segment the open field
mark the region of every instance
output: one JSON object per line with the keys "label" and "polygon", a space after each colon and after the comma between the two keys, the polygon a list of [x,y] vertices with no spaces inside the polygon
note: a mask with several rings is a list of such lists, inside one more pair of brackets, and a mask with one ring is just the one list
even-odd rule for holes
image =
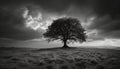
{"label": "open field", "polygon": [[120,69],[120,50],[110,49],[106,49],[90,48],[72,48],[66,49],[58,48],[42,49],[23,48],[7,48],[1,47],[0,50],[0,69]]}

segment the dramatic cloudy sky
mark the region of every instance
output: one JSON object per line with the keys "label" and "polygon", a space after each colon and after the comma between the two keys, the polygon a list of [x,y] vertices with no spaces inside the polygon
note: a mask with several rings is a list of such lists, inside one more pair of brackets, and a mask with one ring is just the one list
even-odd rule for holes
{"label": "dramatic cloudy sky", "polygon": [[12,46],[26,46],[30,47],[34,46],[38,47],[49,47],[49,45],[54,46],[55,46],[55,44],[60,46],[60,43],[54,42],[50,44],[49,44],[45,41],[44,40],[42,35],[50,24],[51,24],[53,20],[63,17],[73,17],[78,18],[81,22],[82,25],[86,30],[88,37],[87,42],[82,44],[76,44],[76,45],[98,46],[119,46],[120,44],[120,1],[118,0],[0,0],[0,45],[3,46],[9,45]]}

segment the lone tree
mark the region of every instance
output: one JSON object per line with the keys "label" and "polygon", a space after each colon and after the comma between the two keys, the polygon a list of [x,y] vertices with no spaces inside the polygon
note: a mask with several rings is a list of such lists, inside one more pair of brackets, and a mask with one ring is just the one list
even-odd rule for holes
{"label": "lone tree", "polygon": [[49,25],[47,30],[46,33],[43,34],[45,38],[48,38],[48,41],[52,41],[60,39],[58,40],[60,40],[64,43],[63,48],[67,48],[67,46],[68,48],[67,43],[74,42],[82,42],[86,41],[86,36],[84,28],[82,27],[78,19],[74,18],[69,18],[63,17],[65,18],[61,18],[53,21],[53,22],[50,26]]}

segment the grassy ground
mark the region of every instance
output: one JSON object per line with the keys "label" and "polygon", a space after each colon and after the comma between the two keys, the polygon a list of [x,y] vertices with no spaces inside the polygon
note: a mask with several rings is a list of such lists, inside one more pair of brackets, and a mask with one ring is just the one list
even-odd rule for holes
{"label": "grassy ground", "polygon": [[1,47],[0,50],[0,69],[120,69],[120,50],[110,49],[106,49],[90,48],[72,48],[66,49],[58,48],[42,49],[20,48],[7,48]]}

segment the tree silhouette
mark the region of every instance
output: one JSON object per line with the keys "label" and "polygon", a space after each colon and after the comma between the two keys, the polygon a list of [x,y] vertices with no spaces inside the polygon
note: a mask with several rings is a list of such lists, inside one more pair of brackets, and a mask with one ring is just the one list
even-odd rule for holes
{"label": "tree silhouette", "polygon": [[82,27],[78,19],[74,18],[70,18],[64,17],[65,18],[61,18],[53,21],[53,22],[50,26],[49,25],[47,30],[45,34],[44,32],[44,37],[48,39],[48,41],[60,40],[64,43],[63,48],[67,48],[67,46],[68,48],[67,43],[74,42],[82,42],[86,41],[86,36],[84,28]]}

